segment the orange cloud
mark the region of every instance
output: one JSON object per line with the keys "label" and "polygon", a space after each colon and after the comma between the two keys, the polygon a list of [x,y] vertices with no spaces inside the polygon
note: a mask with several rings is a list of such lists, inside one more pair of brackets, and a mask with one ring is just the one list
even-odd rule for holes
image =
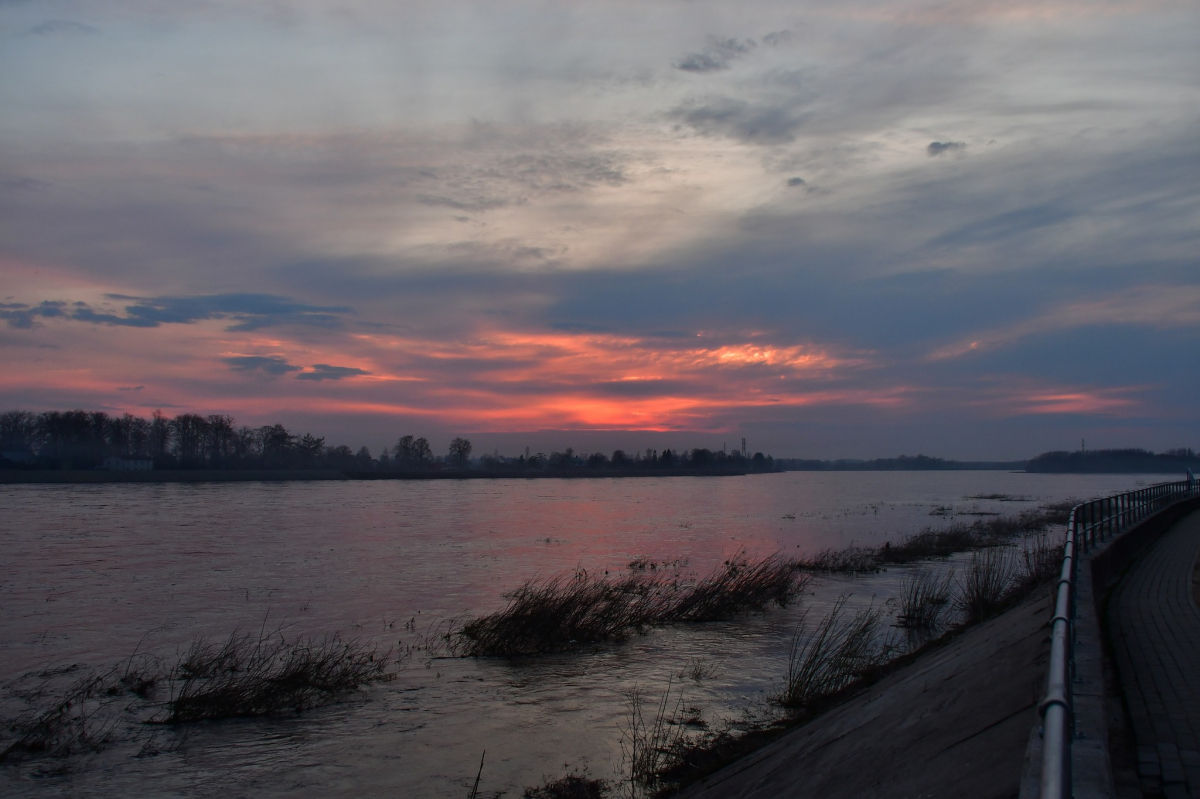
{"label": "orange cloud", "polygon": [[1132,416],[1143,410],[1141,401],[1131,395],[1145,391],[1145,387],[1095,388],[1035,385],[1024,381],[1015,380],[1013,385],[995,387],[981,392],[982,396],[969,401],[969,405],[985,407],[1006,416],[1072,414],[1082,414],[1115,417]]}

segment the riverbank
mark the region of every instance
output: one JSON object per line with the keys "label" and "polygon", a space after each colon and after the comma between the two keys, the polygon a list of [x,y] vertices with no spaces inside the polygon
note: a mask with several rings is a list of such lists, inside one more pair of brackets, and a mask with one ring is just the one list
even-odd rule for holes
{"label": "riverbank", "polygon": [[843,703],[689,788],[681,795],[690,799],[776,797],[780,796],[825,798],[945,796],[1008,797],[1017,795],[1028,741],[1044,680],[1048,645],[1045,628],[1050,612],[1049,593],[1040,592],[1003,615],[970,629]]}

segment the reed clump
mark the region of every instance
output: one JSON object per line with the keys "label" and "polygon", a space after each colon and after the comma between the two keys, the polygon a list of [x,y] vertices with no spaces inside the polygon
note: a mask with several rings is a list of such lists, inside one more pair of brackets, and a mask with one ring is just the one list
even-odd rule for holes
{"label": "reed clump", "polygon": [[644,710],[646,701],[641,689],[636,687],[626,694],[627,716],[625,725],[621,730],[621,743],[622,759],[631,789],[660,787],[663,783],[663,777],[677,765],[680,755],[687,747],[686,728],[684,722],[685,712],[682,693],[672,695],[672,686],[669,681],[667,687],[650,716]]}
{"label": "reed clump", "polygon": [[1051,504],[1013,516],[1002,516],[980,519],[970,523],[957,523],[938,529],[928,527],[895,543],[887,542],[877,548],[852,545],[839,550],[828,549],[796,561],[799,568],[810,572],[843,573],[848,574],[877,572],[888,566],[950,556],[958,553],[1007,546],[1017,537],[1044,534],[1047,526],[1066,524],[1074,502],[1067,501]]}
{"label": "reed clump", "polygon": [[1029,537],[1023,541],[1013,590],[1023,595],[1030,593],[1039,586],[1049,583],[1061,573],[1063,558],[1063,545],[1052,542],[1045,533]]}
{"label": "reed clump", "polygon": [[817,701],[835,694],[860,679],[871,669],[880,665],[885,657],[885,649],[879,640],[883,611],[873,607],[857,611],[850,618],[843,615],[846,598],[842,597],[810,634],[806,613],[802,616],[792,642],[784,689],[778,698],[779,704],[787,708],[811,709]]}
{"label": "reed clump", "polygon": [[610,795],[611,784],[607,780],[592,778],[584,774],[568,774],[558,779],[550,781],[539,787],[527,787],[522,795],[522,799],[601,799]]}
{"label": "reed clump", "polygon": [[772,605],[786,606],[802,592],[809,578],[798,570],[794,563],[776,555],[753,561],[743,557],[730,560],[712,574],[690,586],[666,591],[659,610],[660,618],[656,623],[701,622],[724,620],[744,611],[761,611]]}
{"label": "reed clump", "polygon": [[839,549],[826,548],[813,555],[796,560],[798,567],[806,571],[824,573],[856,574],[877,572],[881,570],[881,565],[878,548],[853,545]]}
{"label": "reed clump", "polygon": [[453,652],[468,656],[516,656],[560,651],[576,645],[623,639],[631,633],[666,624],[723,620],[746,611],[761,611],[773,604],[785,606],[801,593],[809,578],[790,561],[774,555],[757,560],[737,556],[703,579],[690,583],[660,572],[616,578],[594,576],[583,571],[542,580],[530,580],[507,596],[508,605],[498,612],[470,620],[451,636]]}
{"label": "reed clump", "polygon": [[381,654],[356,640],[344,641],[336,635],[321,639],[299,639],[289,642],[281,636],[235,632],[222,644],[201,639],[195,642],[180,659],[169,678],[172,694],[158,723],[173,724],[203,720],[269,715],[287,710],[300,711],[320,705],[339,695],[370,683],[387,680],[394,676],[387,671],[390,652]]}
{"label": "reed clump", "polygon": [[941,626],[952,599],[954,573],[952,569],[941,575],[926,569],[921,569],[907,576],[902,580],[899,595],[899,611],[896,617],[897,626],[909,629],[931,631]]}
{"label": "reed clump", "polygon": [[998,614],[1014,599],[1012,588],[1017,571],[1014,553],[1008,549],[987,549],[975,554],[965,571],[965,576],[961,584],[957,604],[969,622],[979,622]]}
{"label": "reed clump", "polygon": [[46,706],[31,711],[8,722],[7,727],[13,738],[0,752],[0,762],[27,757],[64,757],[83,751],[97,751],[108,741],[113,724],[97,714],[106,697],[113,696],[117,680],[114,670],[101,674],[93,673],[77,680]]}

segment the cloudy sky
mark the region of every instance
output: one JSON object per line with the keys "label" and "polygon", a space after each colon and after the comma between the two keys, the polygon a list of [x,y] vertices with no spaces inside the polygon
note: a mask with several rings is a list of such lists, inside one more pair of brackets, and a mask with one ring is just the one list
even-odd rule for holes
{"label": "cloudy sky", "polygon": [[1011,458],[1087,446],[1200,447],[1200,7],[1190,1],[900,3],[889,0],[489,2],[60,0],[0,0],[0,402],[5,408],[228,413],[247,425],[278,421],[372,450],[406,431],[443,440],[466,433],[480,449],[718,446],[746,435],[752,449],[803,457],[873,457],[918,452],[956,458]]}

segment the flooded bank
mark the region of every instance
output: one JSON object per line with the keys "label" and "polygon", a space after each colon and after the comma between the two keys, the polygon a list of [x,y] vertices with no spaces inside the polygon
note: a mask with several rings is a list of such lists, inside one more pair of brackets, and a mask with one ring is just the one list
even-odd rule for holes
{"label": "flooded bank", "polygon": [[768,700],[783,682],[791,636],[801,612],[821,613],[845,595],[852,604],[886,603],[911,565],[864,577],[820,576],[793,605],[723,621],[652,629],[618,644],[600,644],[562,653],[514,658],[452,658],[428,649],[448,619],[497,611],[508,593],[530,578],[575,572],[623,574],[635,563],[702,576],[740,553],[805,555],[854,543],[875,547],[921,530],[1124,489],[1140,481],[1136,476],[1031,475],[987,472],[793,473],[724,478],[669,478],[632,481],[498,481],[178,485],[0,486],[0,543],[8,554],[0,568],[0,592],[6,613],[0,624],[0,681],[65,664],[104,670],[139,651],[172,660],[198,637],[225,638],[234,629],[280,628],[286,636],[342,634],[403,654],[410,652],[394,680],[365,687],[340,702],[297,714],[213,722],[162,730],[153,747],[133,725],[95,753],[0,766],[4,794],[120,795],[150,791],[200,795],[318,791],[325,795],[393,794],[462,797],[470,790],[483,749],[488,751],[480,792],[513,794],[575,768],[602,777],[619,777],[627,693],[637,685],[653,695],[672,681],[709,724],[737,716]]}

